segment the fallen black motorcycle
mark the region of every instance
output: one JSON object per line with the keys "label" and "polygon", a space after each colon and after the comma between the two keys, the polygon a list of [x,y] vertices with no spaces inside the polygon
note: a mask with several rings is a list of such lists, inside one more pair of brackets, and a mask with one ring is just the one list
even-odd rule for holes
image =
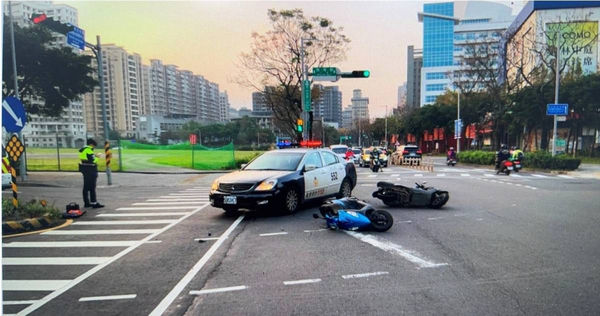
{"label": "fallen black motorcycle", "polygon": [[446,204],[449,199],[449,193],[446,191],[439,190],[433,187],[426,187],[424,181],[422,184],[416,183],[416,187],[412,188],[387,182],[377,182],[378,191],[373,192],[372,196],[382,200],[385,205],[392,207],[428,207],[437,209]]}

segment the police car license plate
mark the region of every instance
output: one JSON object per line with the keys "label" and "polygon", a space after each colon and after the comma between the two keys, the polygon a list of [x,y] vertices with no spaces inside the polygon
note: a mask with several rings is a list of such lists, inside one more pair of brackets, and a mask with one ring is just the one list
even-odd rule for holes
{"label": "police car license plate", "polygon": [[224,199],[224,204],[233,204],[233,205],[237,204],[237,197],[235,196],[225,196]]}

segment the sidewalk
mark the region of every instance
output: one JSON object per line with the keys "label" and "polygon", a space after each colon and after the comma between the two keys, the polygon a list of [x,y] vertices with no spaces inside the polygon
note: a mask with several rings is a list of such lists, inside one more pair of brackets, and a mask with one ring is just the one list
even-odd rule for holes
{"label": "sidewalk", "polygon": [[567,172],[568,175],[583,178],[589,178],[600,179],[600,165],[598,164],[581,164],[577,170]]}

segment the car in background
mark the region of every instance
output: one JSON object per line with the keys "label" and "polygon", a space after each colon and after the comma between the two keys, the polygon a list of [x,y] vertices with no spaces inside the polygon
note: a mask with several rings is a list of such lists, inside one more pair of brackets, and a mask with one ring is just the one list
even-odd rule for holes
{"label": "car in background", "polygon": [[354,155],[354,160],[352,161],[356,164],[359,164],[361,155],[362,153],[362,148],[360,147],[354,147],[351,149]]}
{"label": "car in background", "polygon": [[413,164],[420,165],[422,158],[422,152],[417,145],[402,145],[397,148],[396,152],[392,155],[392,159],[394,164]]}
{"label": "car in background", "polygon": [[356,184],[357,176],[354,164],[348,163],[328,149],[295,148],[293,149],[282,149],[269,151],[255,158],[241,169],[219,177],[213,182],[209,196],[209,200],[212,206],[221,208],[228,214],[232,214],[241,209],[266,209],[290,214],[294,213],[302,202],[315,199],[322,199],[330,197],[349,197]]}
{"label": "car in background", "polygon": [[348,146],[344,145],[331,145],[330,148],[335,154],[343,160],[345,161],[345,155],[348,149]]}
{"label": "car in background", "polygon": [[371,148],[364,148],[366,149],[362,149],[362,151],[359,162],[359,166],[362,167],[369,167],[370,165],[371,155],[370,157],[371,152]]}

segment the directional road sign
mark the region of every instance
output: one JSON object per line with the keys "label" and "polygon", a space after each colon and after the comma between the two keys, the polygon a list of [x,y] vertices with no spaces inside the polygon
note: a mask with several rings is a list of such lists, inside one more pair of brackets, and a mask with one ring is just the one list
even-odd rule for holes
{"label": "directional road sign", "polygon": [[75,47],[81,49],[79,50],[84,50],[85,46],[85,37],[84,30],[81,29],[75,26],[73,26],[74,30],[67,33],[67,44],[68,44]]}
{"label": "directional road sign", "polygon": [[461,138],[460,135],[461,135],[462,125],[462,120],[460,119],[454,121],[455,123],[455,139]]}
{"label": "directional road sign", "polygon": [[338,68],[334,67],[315,67],[312,72],[313,80],[318,81],[329,81],[333,82],[337,81],[340,77],[339,78],[340,71]]}
{"label": "directional road sign", "polygon": [[568,113],[568,104],[547,104],[547,115],[567,115]]}
{"label": "directional road sign", "polygon": [[8,97],[4,99],[2,106],[2,124],[7,131],[17,133],[22,130],[22,129],[26,123],[26,118],[25,111],[23,105],[20,100],[14,97]]}
{"label": "directional road sign", "polygon": [[310,81],[308,80],[304,80],[303,82],[303,86],[302,91],[304,99],[304,110],[307,112],[311,111],[311,94]]}

